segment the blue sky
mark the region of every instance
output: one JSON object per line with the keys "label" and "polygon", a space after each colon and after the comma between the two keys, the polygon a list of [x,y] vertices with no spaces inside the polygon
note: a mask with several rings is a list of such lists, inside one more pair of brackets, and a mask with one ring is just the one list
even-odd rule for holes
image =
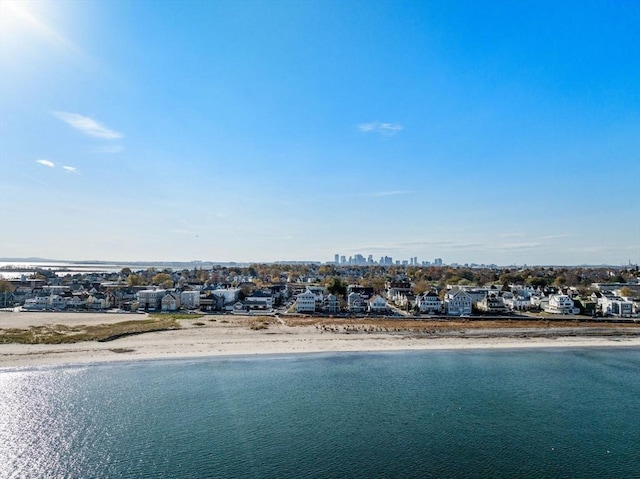
{"label": "blue sky", "polygon": [[383,256],[464,263],[531,264],[622,264],[640,261],[640,2],[534,2],[230,1],[59,1],[26,2],[2,0],[0,35],[0,256],[32,256],[80,260],[204,260],[221,261],[332,260],[335,253]]}

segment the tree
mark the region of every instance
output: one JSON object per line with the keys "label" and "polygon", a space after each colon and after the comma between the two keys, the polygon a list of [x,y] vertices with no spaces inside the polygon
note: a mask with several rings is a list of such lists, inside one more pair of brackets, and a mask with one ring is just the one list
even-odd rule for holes
{"label": "tree", "polygon": [[527,279],[527,283],[531,286],[535,288],[540,287],[546,287],[549,283],[549,282],[546,278],[537,276],[536,277],[532,277]]}
{"label": "tree", "polygon": [[[625,286],[621,288],[619,292],[621,297],[631,297],[631,298],[635,297],[634,291],[630,288],[626,286]],[[1,292],[1,288],[0,290]]]}
{"label": "tree", "polygon": [[554,286],[559,287],[563,287],[567,282],[566,278],[563,276],[557,276],[554,281]]}
{"label": "tree", "polygon": [[335,275],[336,273],[336,268],[332,265],[321,265],[318,270],[318,274],[324,276]]}
{"label": "tree", "polygon": [[423,280],[419,280],[421,281],[416,282],[414,287],[413,290],[416,295],[422,294],[430,290],[430,285],[427,281]]}
{"label": "tree", "polygon": [[13,292],[13,287],[9,281],[4,280],[0,280],[0,293],[9,293]]}
{"label": "tree", "polygon": [[172,288],[175,285],[170,274],[163,272],[154,275],[152,279],[152,283],[159,285],[166,289]]}
{"label": "tree", "polygon": [[328,280],[326,287],[328,291],[333,294],[337,296],[345,296],[347,291],[347,286],[343,283],[339,277],[334,277]]}
{"label": "tree", "polygon": [[141,286],[145,283],[143,279],[140,275],[136,274],[130,274],[127,278],[127,285],[131,287],[136,286]]}

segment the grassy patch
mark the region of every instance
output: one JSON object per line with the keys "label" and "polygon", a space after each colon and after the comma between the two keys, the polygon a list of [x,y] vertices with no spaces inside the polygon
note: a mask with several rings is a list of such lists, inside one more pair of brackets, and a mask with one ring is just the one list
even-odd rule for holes
{"label": "grassy patch", "polygon": [[252,330],[259,330],[268,329],[269,325],[273,324],[277,321],[272,317],[266,316],[258,316],[249,320],[249,328]]}
{"label": "grassy patch", "polygon": [[34,326],[27,329],[0,329],[0,344],[16,343],[25,344],[62,344],[75,343],[83,341],[110,341],[126,336],[150,332],[179,329],[180,325],[173,319],[165,318],[161,319],[151,319],[128,321],[110,324],[104,324],[88,326],[84,325],[75,326],[57,325]]}

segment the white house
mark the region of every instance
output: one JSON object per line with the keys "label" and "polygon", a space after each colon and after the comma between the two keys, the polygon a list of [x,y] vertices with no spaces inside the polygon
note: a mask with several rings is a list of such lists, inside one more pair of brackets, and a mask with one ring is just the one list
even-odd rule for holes
{"label": "white house", "polygon": [[549,303],[544,309],[545,312],[553,314],[569,314],[571,315],[579,313],[579,308],[575,308],[574,301],[567,295],[559,294],[549,296]]}
{"label": "white house", "polygon": [[633,313],[633,301],[628,301],[618,296],[614,296],[602,295],[602,297],[598,298],[598,305],[604,315],[623,317],[630,317]]}
{"label": "white house", "polygon": [[388,308],[385,300],[379,295],[375,295],[369,302],[368,308],[369,312],[376,313],[386,313]]}
{"label": "white house", "polygon": [[312,292],[307,289],[304,293],[300,293],[296,298],[296,311],[299,313],[311,313],[315,312],[316,304],[316,295]]}
{"label": "white house", "polygon": [[307,291],[309,291],[315,294],[316,308],[317,309],[323,308],[322,307],[324,302],[324,298],[327,291],[325,287],[319,286],[307,286]]}
{"label": "white house", "polygon": [[505,305],[509,310],[514,311],[520,311],[528,309],[531,305],[530,296],[528,297],[515,293],[505,293],[503,296],[503,300]]}
{"label": "white house", "polygon": [[452,290],[447,292],[445,296],[445,302],[447,315],[455,316],[470,315],[472,311],[472,297],[467,292],[457,289],[459,290]]}
{"label": "white house", "polygon": [[438,296],[434,291],[430,291],[425,293],[417,298],[417,305],[419,309],[420,313],[437,314],[441,312],[443,303]]}
{"label": "white house", "polygon": [[25,300],[24,305],[24,309],[33,310],[39,310],[52,309],[61,310],[66,308],[67,304],[66,299],[57,295],[52,295],[50,296],[38,296]]}
{"label": "white house", "polygon": [[180,295],[174,292],[170,292],[163,296],[161,300],[161,307],[162,311],[177,311],[180,307]]}
{"label": "white house", "polygon": [[235,304],[239,300],[241,289],[239,288],[230,288],[226,289],[216,289],[211,292],[220,297],[224,298],[224,302],[225,306]]}

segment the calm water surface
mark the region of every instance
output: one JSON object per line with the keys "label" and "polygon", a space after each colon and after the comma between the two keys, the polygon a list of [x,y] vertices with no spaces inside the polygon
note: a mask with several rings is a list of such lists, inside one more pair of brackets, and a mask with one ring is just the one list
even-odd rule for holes
{"label": "calm water surface", "polygon": [[197,360],[159,361],[50,368],[0,370],[0,477],[5,478],[192,478],[366,478],[381,477],[426,478],[430,477],[625,478],[640,477],[640,349],[613,348],[605,350],[468,351],[281,356]]}

